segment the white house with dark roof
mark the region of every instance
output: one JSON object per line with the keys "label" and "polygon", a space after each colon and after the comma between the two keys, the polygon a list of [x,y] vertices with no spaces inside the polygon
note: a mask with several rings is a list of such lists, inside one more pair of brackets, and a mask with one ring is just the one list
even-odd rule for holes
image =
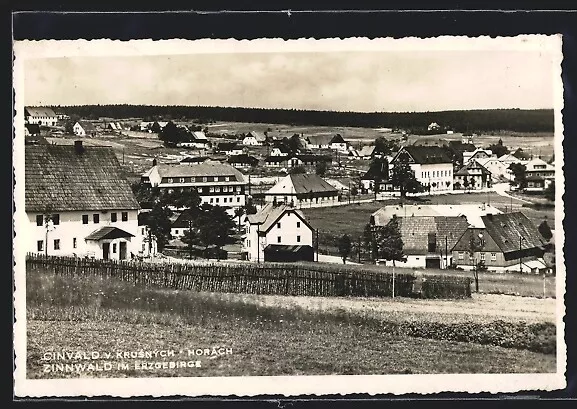
{"label": "white house with dark roof", "polygon": [[58,117],[52,108],[42,107],[26,107],[24,112],[25,116],[25,122],[29,124],[35,124],[47,126],[55,126],[58,122]]}
{"label": "white house with dark roof", "polygon": [[475,159],[469,161],[460,169],[454,174],[454,189],[475,190],[479,190],[492,187],[492,181],[491,172],[488,170]]}
{"label": "white house with dark roof", "polygon": [[493,155],[492,151],[487,149],[478,148],[471,152],[467,151],[463,152],[463,164],[467,164],[473,160],[477,160],[491,158]]}
{"label": "white house with dark roof", "polygon": [[243,174],[230,164],[207,160],[193,166],[186,164],[153,164],[152,168],[140,177],[143,182],[162,189],[192,189],[197,191],[203,203],[225,207],[234,208],[245,206],[246,188],[248,184]]}
{"label": "white house with dark roof", "polygon": [[90,122],[83,121],[79,121],[75,123],[73,127],[73,131],[76,136],[92,136],[96,135],[97,131],[96,127]]}
{"label": "white house with dark roof", "polygon": [[270,189],[264,193],[265,198],[265,202],[280,203],[289,204],[295,207],[315,207],[336,205],[339,201],[339,191],[334,187],[319,176],[315,174],[291,174],[283,178],[275,185]]}
{"label": "white house with dark roof", "polygon": [[266,137],[263,132],[251,131],[242,139],[242,143],[243,145],[252,146],[260,146],[264,145],[266,141]]}
{"label": "white house with dark roof", "polygon": [[417,180],[432,191],[446,191],[453,190],[453,162],[445,149],[437,146],[405,146],[400,149],[390,162],[389,171],[391,171],[397,161],[408,163],[410,167],[413,171]]}
{"label": "white house with dark roof", "polygon": [[75,145],[39,145],[27,146],[25,150],[25,210],[29,220],[27,235],[28,251],[50,255],[68,256],[73,255],[107,259],[127,259],[134,255],[147,253],[148,247],[143,244],[146,236],[138,222],[139,205],[135,198],[113,150],[109,147],[83,146],[81,141],[76,141]]}
{"label": "white house with dark roof", "polygon": [[268,202],[257,214],[248,215],[246,219],[246,233],[243,244],[243,250],[247,255],[247,259],[251,261],[314,261],[313,236],[313,229],[306,219],[303,213],[293,207],[282,204],[276,205]]}

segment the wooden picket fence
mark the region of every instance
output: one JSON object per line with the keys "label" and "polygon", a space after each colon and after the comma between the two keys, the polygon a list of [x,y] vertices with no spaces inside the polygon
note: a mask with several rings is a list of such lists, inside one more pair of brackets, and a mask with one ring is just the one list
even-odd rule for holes
{"label": "wooden picket fence", "polygon": [[[26,259],[27,274],[48,272],[63,276],[80,278],[90,276],[119,279],[136,285],[198,291],[306,296],[349,296],[372,297],[391,297],[393,288],[392,274],[360,270],[348,270],[337,265],[331,266],[273,263],[256,264],[215,262],[207,264],[153,263],[138,261],[98,260],[83,258],[48,256],[30,253]],[[415,276],[411,274],[395,274],[395,296],[413,297]]]}

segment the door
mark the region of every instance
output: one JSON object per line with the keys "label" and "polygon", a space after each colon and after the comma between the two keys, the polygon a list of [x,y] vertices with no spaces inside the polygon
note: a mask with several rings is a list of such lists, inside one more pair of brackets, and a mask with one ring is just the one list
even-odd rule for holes
{"label": "door", "polygon": [[127,245],[127,243],[125,242],[121,242],[119,243],[120,247],[119,251],[120,249],[119,259],[122,260],[126,259]]}
{"label": "door", "polygon": [[438,258],[426,258],[426,268],[431,268],[440,269],[440,259]]}
{"label": "door", "polygon": [[103,243],[102,246],[103,254],[103,258],[104,260],[108,260],[109,259],[110,247],[110,243]]}

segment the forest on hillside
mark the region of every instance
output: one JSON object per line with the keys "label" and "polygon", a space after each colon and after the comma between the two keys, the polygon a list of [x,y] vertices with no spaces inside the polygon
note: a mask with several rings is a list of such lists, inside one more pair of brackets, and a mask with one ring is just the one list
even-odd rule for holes
{"label": "forest on hillside", "polygon": [[374,112],[370,113],[322,111],[289,109],[270,109],[229,107],[183,106],[123,105],[85,105],[55,107],[65,113],[87,119],[95,119],[106,117],[119,119],[130,118],[141,118],[148,121],[161,120],[194,120],[200,123],[209,123],[217,121],[298,125],[333,126],[365,127],[369,128],[384,127],[402,129],[412,133],[426,133],[427,126],[434,122],[440,125],[442,129],[450,129],[456,132],[487,132],[501,130],[523,132],[554,132],[554,117],[552,109],[531,110],[509,109],[399,113],[395,112]]}

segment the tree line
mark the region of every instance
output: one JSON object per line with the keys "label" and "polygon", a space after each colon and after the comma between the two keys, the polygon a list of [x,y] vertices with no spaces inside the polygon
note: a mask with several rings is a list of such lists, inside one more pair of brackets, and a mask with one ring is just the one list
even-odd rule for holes
{"label": "tree line", "polygon": [[552,109],[523,110],[517,109],[505,109],[426,112],[345,112],[287,109],[244,108],[240,107],[126,105],[81,105],[57,107],[69,114],[88,119],[96,119],[106,117],[118,119],[129,118],[141,118],[148,121],[161,120],[189,120],[194,119],[197,123],[206,124],[217,121],[287,124],[292,125],[342,126],[359,127],[386,127],[402,129],[418,134],[428,133],[427,126],[434,122],[438,124],[444,129],[451,129],[456,132],[486,132],[504,130],[522,132],[554,132],[554,117]]}

